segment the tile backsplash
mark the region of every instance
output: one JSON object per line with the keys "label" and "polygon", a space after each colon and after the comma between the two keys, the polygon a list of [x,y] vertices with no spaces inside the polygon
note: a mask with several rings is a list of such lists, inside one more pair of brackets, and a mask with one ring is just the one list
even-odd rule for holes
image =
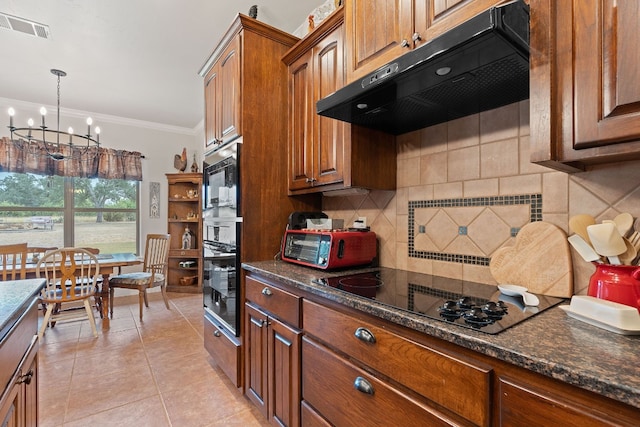
{"label": "tile backsplash", "polygon": [[[590,167],[587,171],[571,175],[529,163],[529,102],[525,101],[398,136],[398,175],[396,192],[374,191],[366,195],[323,198],[323,211],[333,218],[343,218],[348,225],[359,217],[365,217],[380,241],[380,265],[390,267],[485,283],[495,283],[488,266],[491,254],[506,243],[511,245],[519,229],[532,220],[542,220],[553,223],[568,233],[568,217],[581,213],[593,215],[597,220],[610,219],[623,212],[629,212],[635,217],[640,215],[640,162],[636,161]],[[580,258],[572,249],[575,294],[586,294],[589,279],[595,268]]]}

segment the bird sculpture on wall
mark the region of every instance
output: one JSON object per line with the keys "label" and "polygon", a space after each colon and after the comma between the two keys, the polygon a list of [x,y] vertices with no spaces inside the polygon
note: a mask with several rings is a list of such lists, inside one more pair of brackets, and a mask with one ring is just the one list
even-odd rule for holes
{"label": "bird sculpture on wall", "polygon": [[182,149],[182,154],[176,154],[174,157],[174,167],[181,172],[184,172],[187,166],[187,154],[186,147]]}

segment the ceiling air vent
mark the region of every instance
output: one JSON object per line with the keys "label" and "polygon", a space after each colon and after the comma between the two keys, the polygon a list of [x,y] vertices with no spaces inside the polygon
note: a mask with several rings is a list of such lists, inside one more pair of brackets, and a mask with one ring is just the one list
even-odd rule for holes
{"label": "ceiling air vent", "polygon": [[16,31],[46,39],[50,38],[50,33],[49,26],[25,19],[6,14],[0,12],[0,27],[3,28]]}

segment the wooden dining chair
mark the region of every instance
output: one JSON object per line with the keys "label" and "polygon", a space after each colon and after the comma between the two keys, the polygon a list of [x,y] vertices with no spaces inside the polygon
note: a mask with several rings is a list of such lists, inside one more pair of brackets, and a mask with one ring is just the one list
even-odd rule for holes
{"label": "wooden dining chair", "polygon": [[[88,317],[94,336],[98,337],[95,320],[89,300],[95,296],[97,283],[99,276],[99,265],[96,255],[82,248],[63,248],[45,253],[36,266],[36,273],[39,277],[46,278],[46,285],[41,294],[41,300],[48,306],[38,336],[42,337],[50,321],[52,325],[59,321]],[[64,305],[68,305],[82,301],[86,313],[82,313],[82,310],[64,310]]]}
{"label": "wooden dining chair", "polygon": [[2,266],[1,277],[1,281],[24,279],[26,278],[27,247],[27,243],[22,243],[18,244],[0,245],[0,262]]}
{"label": "wooden dining chair", "polygon": [[147,234],[144,258],[143,271],[139,272],[125,273],[109,277],[110,297],[110,314],[113,319],[114,295],[115,288],[137,289],[139,293],[139,314],[141,321],[143,317],[143,304],[148,307],[148,300],[146,290],[155,287],[160,287],[166,308],[170,309],[166,292],[166,280],[168,265],[169,245],[171,236],[168,234]]}

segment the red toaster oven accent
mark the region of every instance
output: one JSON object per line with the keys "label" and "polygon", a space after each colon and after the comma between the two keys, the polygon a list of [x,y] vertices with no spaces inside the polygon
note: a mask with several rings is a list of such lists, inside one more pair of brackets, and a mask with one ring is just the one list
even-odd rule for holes
{"label": "red toaster oven accent", "polygon": [[370,231],[342,231],[286,230],[282,245],[282,260],[303,265],[321,269],[330,269],[370,264],[377,255],[377,241],[375,233]]}

